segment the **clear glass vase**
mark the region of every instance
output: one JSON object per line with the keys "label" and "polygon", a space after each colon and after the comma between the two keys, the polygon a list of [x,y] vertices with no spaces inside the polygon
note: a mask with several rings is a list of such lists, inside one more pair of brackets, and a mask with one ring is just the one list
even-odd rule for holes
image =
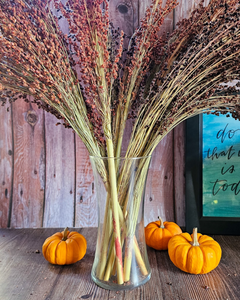
{"label": "clear glass vase", "polygon": [[96,196],[98,203],[98,232],[94,263],[93,263],[91,275],[94,282],[103,288],[111,290],[121,290],[132,289],[145,283],[151,278],[151,272],[148,259],[145,240],[144,225],[144,201],[146,180],[151,156],[135,158],[103,158],[90,156],[94,177],[94,184]]}

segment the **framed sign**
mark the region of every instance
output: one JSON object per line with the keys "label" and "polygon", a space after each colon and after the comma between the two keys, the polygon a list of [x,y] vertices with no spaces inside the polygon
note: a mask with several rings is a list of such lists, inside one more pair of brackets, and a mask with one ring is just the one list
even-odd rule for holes
{"label": "framed sign", "polygon": [[187,120],[186,127],[186,231],[192,232],[193,227],[198,227],[199,232],[206,234],[240,234],[240,121],[234,120],[233,118],[222,115],[217,116],[204,114]]}

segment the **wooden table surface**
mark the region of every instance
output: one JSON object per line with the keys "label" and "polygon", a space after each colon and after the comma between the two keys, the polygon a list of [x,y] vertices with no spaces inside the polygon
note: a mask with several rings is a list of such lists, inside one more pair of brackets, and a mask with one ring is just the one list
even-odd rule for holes
{"label": "wooden table surface", "polygon": [[193,275],[185,273],[176,268],[169,259],[167,251],[158,251],[148,248],[149,259],[152,270],[152,275],[150,281],[146,284],[140,287],[130,291],[122,291],[118,292],[105,290],[99,287],[92,281],[90,273],[93,261],[97,234],[96,228],[86,228],[76,230],[85,236],[88,242],[88,248],[85,257],[80,261],[72,265],[66,266],[62,266],[52,265],[45,260],[42,254],[41,247],[46,238],[59,230],[55,228],[42,229],[0,229],[0,300],[38,300],[43,299],[48,300],[52,299],[57,300],[89,299],[114,300],[135,300],[133,299],[150,300],[209,300],[213,299],[220,300],[240,300],[240,236],[214,236],[221,246],[223,251],[222,259],[218,267],[208,274],[202,275]]}

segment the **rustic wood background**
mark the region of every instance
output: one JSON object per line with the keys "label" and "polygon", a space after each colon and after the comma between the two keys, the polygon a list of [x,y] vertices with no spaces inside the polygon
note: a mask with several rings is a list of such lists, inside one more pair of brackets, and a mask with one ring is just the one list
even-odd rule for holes
{"label": "rustic wood background", "polygon": [[[94,195],[93,176],[87,150],[77,135],[62,126],[56,126],[57,120],[54,116],[39,109],[34,105],[28,104],[21,100],[19,100],[13,104],[0,107],[0,227],[24,228],[47,227],[84,227],[97,226],[97,202]],[[149,173],[146,193],[145,208],[145,224],[162,216],[163,220],[175,221],[181,226],[185,226],[184,163],[184,124],[180,124],[160,143],[154,152]],[[130,35],[138,25],[150,0],[110,0],[110,17],[114,23]],[[166,18],[162,31],[171,32],[179,20],[189,16],[191,9],[196,5],[197,1],[191,0],[179,0],[179,6]],[[61,26],[66,28],[63,20]]]}

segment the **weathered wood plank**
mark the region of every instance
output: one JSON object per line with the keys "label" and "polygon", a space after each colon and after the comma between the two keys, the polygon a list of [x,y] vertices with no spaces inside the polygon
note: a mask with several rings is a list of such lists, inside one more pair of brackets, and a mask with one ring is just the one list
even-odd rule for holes
{"label": "weathered wood plank", "polygon": [[174,197],[175,220],[178,225],[182,227],[185,227],[185,123],[183,123],[179,125],[174,129],[174,171],[173,169],[174,175],[174,192],[173,190],[174,195]]}
{"label": "weathered wood plank", "polygon": [[76,137],[76,204],[75,223],[75,227],[96,227],[98,219],[97,210],[97,200],[94,193],[94,182],[93,173],[90,161],[88,152],[86,148],[83,143],[77,135]]}
{"label": "weathered wood plank", "polygon": [[57,121],[56,117],[48,113],[45,113],[45,119],[46,135],[45,139],[46,147],[46,188],[43,227],[60,227],[73,226],[74,222],[74,209],[75,173],[75,162],[74,139],[74,134],[71,129],[67,129],[62,125],[56,126]]}
{"label": "weathered wood plank", "polygon": [[11,207],[12,191],[12,169],[13,155],[12,132],[12,124],[11,105],[8,104],[4,107],[0,107],[0,227],[4,228],[8,226],[8,223],[10,219],[10,215],[9,215]]}
{"label": "weathered wood plank", "polygon": [[[60,229],[0,229],[0,300],[26,300],[38,299],[53,300],[57,299],[66,300],[89,299],[100,300],[104,299],[127,300],[139,299],[146,300],[174,300],[178,299],[183,300],[222,300],[226,299],[237,300],[240,298],[239,282],[240,280],[240,236],[214,236],[214,239],[218,241],[222,248],[223,254],[221,261],[218,267],[210,273],[203,275],[193,275],[185,273],[176,268],[169,259],[167,251],[156,251],[148,247],[148,253],[152,274],[150,281],[146,284],[133,290],[117,292],[104,290],[93,283],[90,273],[94,257],[94,253],[96,242],[97,230],[92,228],[85,228],[78,231],[86,237],[88,244],[87,252],[84,258],[80,261],[72,265],[66,266],[51,265],[44,258],[41,252],[42,245],[46,238]],[[40,249],[40,253],[35,252]]]}
{"label": "weathered wood plank", "polygon": [[[174,206],[175,220],[179,226],[184,227],[185,225],[185,123],[183,122],[177,126],[174,130],[174,137],[173,135],[174,143],[174,166],[173,170],[174,174]],[[187,0],[189,1],[179,1],[178,5],[175,9],[174,22],[175,22],[174,26],[180,21],[185,18],[189,17],[192,10],[196,6],[197,1]]]}
{"label": "weathered wood plank", "polygon": [[22,100],[18,100],[18,102],[13,104],[13,120],[14,156],[13,187],[12,215],[11,222],[11,227],[38,227],[42,226],[43,205],[44,199],[44,184],[45,162],[44,137],[43,116],[43,112],[37,109],[36,105],[27,104]]}
{"label": "weathered wood plank", "polygon": [[[172,33],[173,29],[173,24],[174,26],[173,19],[173,11],[170,13],[165,17],[163,25],[162,25],[160,30],[160,34],[170,32],[168,33]],[[167,0],[163,0],[162,2],[164,3],[162,5],[164,8],[167,2]]]}
{"label": "weathered wood plank", "polygon": [[[56,117],[48,113],[45,113],[45,127],[46,165],[46,197],[45,201],[43,227],[48,227],[73,226],[75,221],[75,181],[76,177],[75,154],[75,149],[74,134],[71,129],[65,129],[62,125],[56,126],[59,121]],[[69,32],[67,19],[61,18],[59,21],[59,25],[63,33],[67,34]],[[52,7],[53,13],[57,16],[61,15],[61,13],[54,9],[53,4]]]}
{"label": "weathered wood plank", "polygon": [[[170,132],[159,144],[154,151],[152,157],[152,161],[150,166],[149,173],[146,190],[145,215],[145,225],[153,220],[157,220],[158,216],[162,217],[164,221],[174,221],[173,184],[173,145],[173,132]],[[165,19],[160,31],[161,34],[169,32],[170,34],[173,30],[173,13],[170,13]],[[164,7],[167,1],[163,1],[163,5]]]}
{"label": "weathered wood plank", "polygon": [[[132,34],[137,26],[139,25],[140,21],[140,1],[136,0],[127,0],[123,2],[124,1],[117,0],[113,0],[109,2],[109,13],[110,19],[115,27],[119,27],[122,30],[128,35],[132,35]],[[146,1],[144,1],[144,5]]]}
{"label": "weathered wood plank", "polygon": [[158,216],[162,217],[163,220],[172,221],[174,220],[173,205],[173,144],[172,133],[169,133],[159,144],[153,154],[149,170],[146,190],[145,197],[145,226],[150,222],[157,220]]}

